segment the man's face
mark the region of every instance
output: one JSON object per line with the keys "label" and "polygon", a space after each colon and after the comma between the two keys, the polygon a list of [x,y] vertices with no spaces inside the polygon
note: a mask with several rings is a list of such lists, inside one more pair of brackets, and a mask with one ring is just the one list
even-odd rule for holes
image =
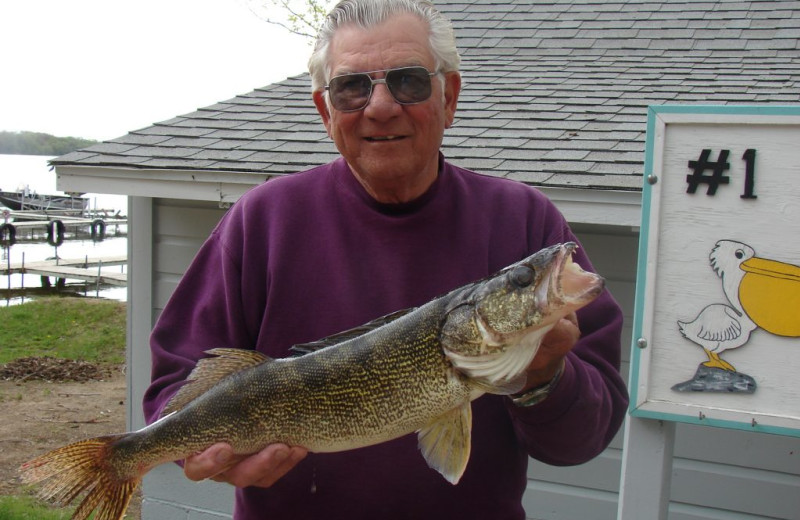
{"label": "man's face", "polygon": [[[382,202],[404,202],[422,195],[438,174],[438,154],[444,130],[453,120],[461,80],[457,73],[432,75],[432,94],[427,100],[417,104],[401,105],[395,101],[385,84],[374,84],[371,97],[364,109],[351,112],[340,112],[326,103],[324,91],[314,92],[314,100],[329,134],[359,180],[373,197]],[[365,72],[409,66],[422,66],[435,73],[435,62],[428,43],[427,25],[414,15],[396,15],[370,31],[353,26],[342,27],[335,33],[329,49],[328,60],[331,77],[349,73]],[[371,75],[376,79],[384,77],[384,72]]]}

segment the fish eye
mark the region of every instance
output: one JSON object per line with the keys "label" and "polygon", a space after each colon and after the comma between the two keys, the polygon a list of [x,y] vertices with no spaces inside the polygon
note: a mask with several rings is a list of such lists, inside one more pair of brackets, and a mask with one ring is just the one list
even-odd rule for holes
{"label": "fish eye", "polygon": [[509,279],[514,286],[518,288],[524,288],[530,286],[534,279],[534,270],[527,266],[516,266],[509,274]]}

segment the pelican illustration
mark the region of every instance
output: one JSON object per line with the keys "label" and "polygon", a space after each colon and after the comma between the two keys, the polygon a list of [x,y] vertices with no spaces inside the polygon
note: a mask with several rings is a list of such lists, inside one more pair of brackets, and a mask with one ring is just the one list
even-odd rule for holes
{"label": "pelican illustration", "polygon": [[706,306],[692,322],[677,321],[679,328],[684,337],[701,346],[709,358],[703,365],[735,372],[735,368],[728,362],[720,358],[720,353],[743,345],[749,340],[750,334],[757,326],[743,310],[739,297],[739,287],[746,272],[741,269],[741,265],[755,256],[755,249],[745,244],[729,240],[719,240],[709,255],[712,270],[722,279],[723,291],[730,305],[717,303]]}
{"label": "pelican illustration", "polygon": [[735,367],[719,357],[722,352],[742,346],[748,341],[752,331],[759,327],[773,334],[792,337],[800,337],[800,267],[782,262],[756,257],[754,249],[746,244],[731,240],[721,240],[716,243],[709,256],[712,269],[722,280],[723,291],[729,304],[716,303],[706,306],[692,322],[677,321],[679,328],[684,337],[701,346],[709,358],[703,365],[735,372]]}

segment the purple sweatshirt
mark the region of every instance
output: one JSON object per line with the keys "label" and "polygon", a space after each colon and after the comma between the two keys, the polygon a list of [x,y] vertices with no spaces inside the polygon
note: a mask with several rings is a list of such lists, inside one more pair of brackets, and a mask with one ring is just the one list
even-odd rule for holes
{"label": "purple sweatshirt", "polygon": [[[269,181],[249,191],[229,210],[198,253],[157,322],[151,337],[153,364],[152,383],[144,399],[145,418],[152,423],[206,350],[217,347],[254,348],[272,357],[284,357],[291,345],[311,341],[361,324],[396,310],[417,306],[456,287],[484,277],[550,244],[576,240],[563,217],[542,193],[521,183],[484,176],[454,166],[441,159],[438,179],[424,195],[408,204],[386,206],[372,199],[354,177],[344,159],[307,171]],[[387,443],[341,453],[311,454],[273,487],[236,489],[235,520],[312,519],[525,519],[521,498],[525,488],[528,456],[553,465],[581,464],[602,452],[620,427],[627,405],[627,391],[619,373],[622,313],[608,291],[577,313],[583,337],[569,355],[559,384],[547,399],[533,407],[517,408],[506,396],[486,395],[473,402],[472,453],[462,481],[454,487],[427,465],[419,451],[414,433]],[[588,271],[593,268],[581,248],[573,258]]]}

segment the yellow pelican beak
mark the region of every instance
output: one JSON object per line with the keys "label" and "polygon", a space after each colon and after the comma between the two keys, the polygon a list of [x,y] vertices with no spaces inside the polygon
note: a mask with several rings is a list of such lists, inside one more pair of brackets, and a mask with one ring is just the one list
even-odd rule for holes
{"label": "yellow pelican beak", "polygon": [[746,272],[793,281],[800,281],[800,267],[798,266],[777,261],[754,257],[741,264],[741,268]]}
{"label": "yellow pelican beak", "polygon": [[756,325],[773,334],[792,337],[800,337],[800,267],[794,265],[772,260],[755,257],[742,263],[741,268],[745,273],[739,288],[739,298],[743,309]]}

